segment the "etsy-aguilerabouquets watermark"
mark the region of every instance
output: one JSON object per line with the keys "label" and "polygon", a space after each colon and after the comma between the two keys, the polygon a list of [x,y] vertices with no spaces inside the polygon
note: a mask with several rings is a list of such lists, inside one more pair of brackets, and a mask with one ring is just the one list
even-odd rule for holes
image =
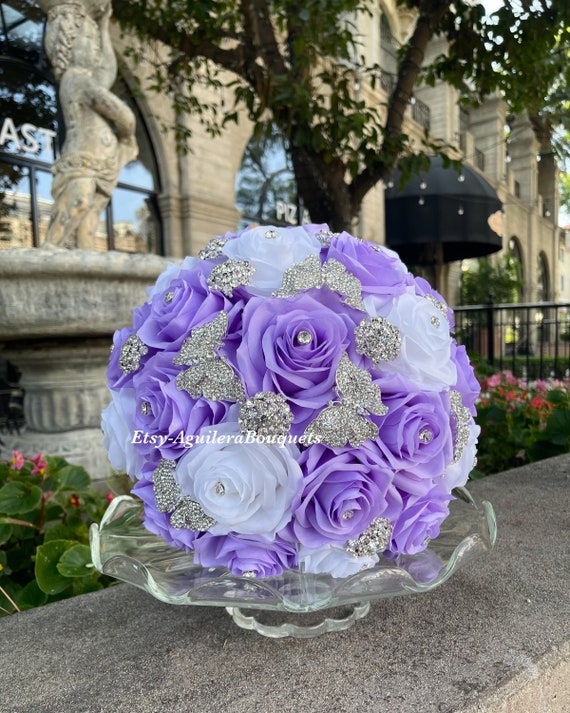
{"label": "etsy-aguilerabouquets watermark", "polygon": [[179,446],[190,449],[198,445],[209,444],[221,445],[238,444],[251,444],[276,445],[283,448],[290,444],[307,446],[320,443],[320,439],[311,434],[298,436],[292,435],[263,435],[250,432],[243,434],[223,434],[215,430],[206,434],[187,434],[182,430],[175,435],[151,434],[142,430],[135,430],[131,442],[135,445],[149,445],[159,448],[169,445]]}

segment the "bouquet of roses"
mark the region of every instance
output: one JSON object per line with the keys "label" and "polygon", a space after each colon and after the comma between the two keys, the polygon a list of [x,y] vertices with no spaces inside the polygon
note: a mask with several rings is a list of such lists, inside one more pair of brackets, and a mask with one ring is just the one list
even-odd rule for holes
{"label": "bouquet of roses", "polygon": [[443,299],[425,280],[413,276],[394,252],[344,233],[332,233],[325,224],[289,228],[257,227],[213,238],[197,257],[169,267],[149,292],[148,301],[134,311],[133,326],[116,331],[108,372],[112,401],[103,414],[104,439],[112,465],[135,479],[132,492],[144,502],[144,526],[173,546],[193,553],[194,562],[206,567],[225,566],[235,575],[265,577],[291,570],[345,577],[375,564],[380,558],[419,553],[438,535],[455,487],[464,485],[473,466],[479,429],[473,419],[479,388],[465,351],[453,338],[453,314]]}

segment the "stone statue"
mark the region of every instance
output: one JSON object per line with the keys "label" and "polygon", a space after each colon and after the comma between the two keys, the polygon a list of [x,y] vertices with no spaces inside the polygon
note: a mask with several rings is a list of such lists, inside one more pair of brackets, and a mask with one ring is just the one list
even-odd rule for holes
{"label": "stone statue", "polygon": [[59,94],[65,125],[65,139],[61,154],[53,166],[52,194],[54,201],[45,247],[55,246],[91,250],[95,249],[95,234],[102,210],[106,207],[117,182],[121,168],[138,156],[138,150],[135,138],[135,117],[129,107],[109,90],[117,75],[117,65],[109,32],[109,21],[112,10],[110,0],[44,0],[40,3],[49,16],[45,42],[46,52],[52,64],[56,78],[59,82]]}

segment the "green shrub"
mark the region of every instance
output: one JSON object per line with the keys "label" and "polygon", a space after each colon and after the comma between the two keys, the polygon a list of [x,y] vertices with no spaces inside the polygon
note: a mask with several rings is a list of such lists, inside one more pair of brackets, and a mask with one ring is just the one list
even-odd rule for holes
{"label": "green shrub", "polygon": [[478,445],[477,466],[471,477],[478,477],[495,473],[555,455],[570,452],[570,380],[560,381],[537,381],[528,385],[507,370],[481,379],[482,389],[477,409],[477,423],[482,427]]}
{"label": "green shrub", "polygon": [[87,472],[81,467],[69,464],[64,458],[44,457],[41,453],[29,459],[15,450],[10,462],[0,462],[0,616],[5,615],[75,595],[100,589],[115,581],[99,574],[92,565],[89,544],[89,525],[100,520],[112,496],[96,491]]}

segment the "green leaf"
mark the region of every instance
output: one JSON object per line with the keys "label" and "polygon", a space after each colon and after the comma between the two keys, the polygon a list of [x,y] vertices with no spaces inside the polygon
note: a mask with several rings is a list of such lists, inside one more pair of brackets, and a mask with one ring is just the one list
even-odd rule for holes
{"label": "green leaf", "polygon": [[68,587],[71,583],[69,579],[60,573],[57,567],[60,559],[65,552],[76,545],[76,541],[62,540],[54,540],[40,545],[37,549],[35,568],[35,574],[38,585],[43,592],[51,595],[60,593]]}
{"label": "green leaf", "polygon": [[44,539],[44,543],[55,540],[72,540],[77,539],[75,531],[70,527],[66,525],[60,524],[55,524],[48,529],[45,533]]}
{"label": "green leaf", "polygon": [[40,505],[42,497],[42,491],[38,486],[25,484],[20,482],[11,482],[0,488],[0,512],[11,515],[29,512],[35,509]]}
{"label": "green leaf", "polygon": [[5,524],[0,524],[0,545],[6,543],[10,538],[12,534],[13,530],[12,526]]}
{"label": "green leaf", "polygon": [[66,490],[77,491],[85,490],[90,486],[91,480],[89,475],[83,467],[71,465],[66,465],[58,474],[59,484],[57,488],[58,491]]}
{"label": "green leaf", "polygon": [[57,565],[58,572],[65,577],[82,577],[90,575],[94,571],[91,558],[91,554],[89,546],[81,544],[77,544],[64,552]]}
{"label": "green leaf", "polygon": [[48,599],[48,595],[40,589],[36,581],[31,581],[21,590],[20,590],[15,598],[15,602],[21,610],[24,610],[40,606],[46,603]]}

